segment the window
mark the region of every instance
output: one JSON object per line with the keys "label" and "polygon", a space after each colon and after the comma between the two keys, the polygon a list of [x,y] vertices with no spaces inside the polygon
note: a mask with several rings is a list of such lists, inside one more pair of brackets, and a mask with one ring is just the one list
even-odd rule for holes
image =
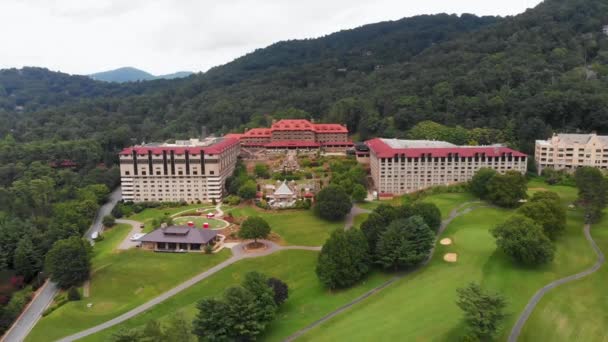
{"label": "window", "polygon": [[211,175],[214,175],[215,172],[212,170],[210,172]]}
{"label": "window", "polygon": [[130,175],[130,171],[125,171],[125,175]]}

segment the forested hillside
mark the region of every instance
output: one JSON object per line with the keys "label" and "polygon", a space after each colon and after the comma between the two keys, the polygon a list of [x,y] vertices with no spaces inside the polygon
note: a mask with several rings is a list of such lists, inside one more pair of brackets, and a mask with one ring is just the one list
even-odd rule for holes
{"label": "forested hillside", "polygon": [[[430,120],[451,126],[461,125],[468,129],[479,127],[500,130],[505,141],[528,152],[534,138],[547,135],[552,130],[594,130],[608,133],[608,36],[601,31],[608,22],[608,4],[601,0],[549,0],[518,16],[506,18],[444,15],[422,16],[364,26],[315,39],[281,42],[259,50],[203,74],[180,80],[147,82],[125,85],[93,83],[92,91],[65,101],[43,101],[44,96],[31,96],[23,100],[26,109],[22,114],[8,109],[0,117],[0,136],[10,132],[18,140],[94,138],[106,149],[114,149],[134,141],[192,136],[205,124],[211,131],[221,132],[268,123],[271,117],[313,117],[320,120],[344,122],[362,139],[379,134],[386,136],[404,136],[413,125],[422,120]],[[65,94],[50,87],[45,95],[60,98]],[[39,110],[34,110],[43,104],[56,102],[62,105]],[[6,97],[0,86],[0,102],[10,100],[12,95]],[[44,95],[44,88],[38,83],[33,90]]]}
{"label": "forested hillside", "polygon": [[[393,22],[378,23],[336,33],[317,39],[281,42],[242,57],[229,64],[215,68],[204,74],[178,80],[145,82],[122,84],[110,84],[73,77],[67,86],[80,87],[80,82],[85,82],[91,91],[81,96],[70,96],[51,87],[44,94],[48,99],[41,99],[46,84],[24,76],[22,86],[12,86],[8,94],[21,93],[19,104],[25,107],[25,112],[18,115],[12,109],[14,94],[4,98],[0,89],[0,102],[7,101],[6,112],[0,115],[0,136],[11,132],[16,139],[26,141],[44,138],[74,139],[88,137],[127,143],[133,138],[137,141],[197,134],[201,125],[206,125],[212,130],[227,130],[237,128],[264,114],[311,116],[320,119],[326,118],[332,105],[343,97],[366,94],[355,83],[392,63],[406,61],[430,46],[495,23],[500,19],[493,17],[480,18],[470,15],[436,15],[408,18]],[[6,78],[0,74],[0,88],[7,88]],[[36,70],[44,73],[40,78],[52,77],[54,73],[43,70]],[[57,74],[58,82],[64,82],[64,74]],[[56,107],[42,110],[46,105],[55,103]],[[299,109],[286,112],[290,107]],[[12,74],[21,72],[13,69]]]}

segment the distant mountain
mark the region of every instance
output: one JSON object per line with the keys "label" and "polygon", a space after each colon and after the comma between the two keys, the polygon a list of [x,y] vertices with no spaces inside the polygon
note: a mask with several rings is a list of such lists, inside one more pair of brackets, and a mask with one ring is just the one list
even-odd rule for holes
{"label": "distant mountain", "polygon": [[170,74],[156,76],[145,71],[132,67],[124,67],[113,70],[91,74],[88,76],[95,80],[109,82],[128,82],[143,81],[161,79],[170,79],[187,77],[192,74],[192,72],[186,71],[182,71]]}

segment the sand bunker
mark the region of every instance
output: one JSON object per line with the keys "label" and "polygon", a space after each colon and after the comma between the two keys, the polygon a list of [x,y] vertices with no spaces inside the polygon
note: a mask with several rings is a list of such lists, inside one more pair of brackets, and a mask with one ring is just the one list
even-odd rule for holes
{"label": "sand bunker", "polygon": [[446,253],[443,258],[445,262],[456,262],[458,257],[459,256],[455,253]]}
{"label": "sand bunker", "polygon": [[440,242],[441,245],[450,245],[452,244],[452,240],[449,238],[443,238],[445,239],[441,239]]}

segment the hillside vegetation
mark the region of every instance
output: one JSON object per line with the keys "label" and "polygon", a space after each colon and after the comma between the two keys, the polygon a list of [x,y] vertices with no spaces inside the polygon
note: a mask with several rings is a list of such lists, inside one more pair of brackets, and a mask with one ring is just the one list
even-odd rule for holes
{"label": "hillside vegetation", "polygon": [[183,79],[117,84],[110,84],[39,69],[5,70],[0,75],[0,136],[10,133],[18,140],[94,138],[113,148],[137,141],[194,136],[204,124],[211,131],[220,133],[268,123],[271,117],[312,117],[319,120],[343,122],[362,139],[375,135],[402,137],[418,121],[429,120],[448,125],[461,125],[465,128],[485,127],[501,130],[501,140],[529,152],[533,139],[548,135],[553,130],[608,132],[608,36],[601,31],[608,22],[608,4],[600,0],[547,0],[534,8],[516,16],[507,18],[445,15],[419,16],[342,31],[321,38],[280,42],[254,52],[202,74]]}

